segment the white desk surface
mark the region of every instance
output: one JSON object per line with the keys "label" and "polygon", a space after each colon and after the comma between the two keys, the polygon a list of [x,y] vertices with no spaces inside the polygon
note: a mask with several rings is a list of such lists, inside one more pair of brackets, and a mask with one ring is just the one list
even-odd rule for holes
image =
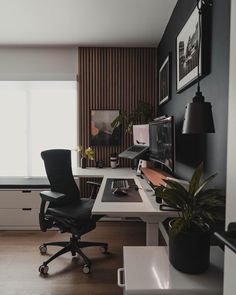
{"label": "white desk surface", "polygon": [[223,295],[223,252],[218,246],[211,246],[210,258],[211,262],[210,268],[205,273],[197,275],[186,274],[178,271],[170,264],[166,247],[145,247],[124,247],[124,261],[125,283],[125,294],[130,295],[140,295],[138,294],[147,295],[156,294],[191,295],[202,294],[209,295]]}
{"label": "white desk surface", "polygon": [[[147,184],[146,180],[140,178],[136,176],[136,171],[129,168],[118,168],[114,169],[108,168],[85,168],[87,169],[78,168],[77,172],[78,176],[83,177],[103,177],[103,180],[92,210],[92,214],[96,215],[100,215],[124,217],[144,217],[157,220],[162,220],[170,216],[175,216],[177,213],[170,212],[160,211],[159,204],[156,203],[155,198],[153,191],[146,191],[150,190],[150,186]],[[134,202],[130,203],[126,202],[102,202],[102,198],[107,178],[132,178],[135,182],[138,187],[143,187],[139,191],[143,202]]]}
{"label": "white desk surface", "polygon": [[117,178],[129,176],[131,177],[135,175],[136,174],[135,171],[130,168],[117,168],[113,169],[108,167],[102,168],[95,168],[91,167],[83,169],[83,168],[78,167],[74,174],[78,175],[80,177],[113,177],[113,178],[117,177]]}

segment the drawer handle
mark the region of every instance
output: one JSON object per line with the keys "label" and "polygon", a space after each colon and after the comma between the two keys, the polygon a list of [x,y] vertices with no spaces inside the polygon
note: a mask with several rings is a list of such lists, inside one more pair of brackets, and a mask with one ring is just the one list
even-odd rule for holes
{"label": "drawer handle", "polygon": [[22,190],[22,193],[31,193],[31,190]]}
{"label": "drawer handle", "polygon": [[23,211],[31,211],[33,209],[31,208],[22,208]]}
{"label": "drawer handle", "polygon": [[124,268],[119,268],[117,271],[117,285],[122,288],[126,287],[125,286],[125,283],[122,283],[121,280],[121,271],[123,274],[122,278],[123,277],[124,280]]}

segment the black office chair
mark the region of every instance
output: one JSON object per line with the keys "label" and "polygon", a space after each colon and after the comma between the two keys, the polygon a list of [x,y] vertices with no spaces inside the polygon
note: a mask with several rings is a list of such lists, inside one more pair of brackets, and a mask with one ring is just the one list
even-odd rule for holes
{"label": "black office chair", "polygon": [[[62,249],[52,256],[39,267],[39,272],[42,274],[47,274],[49,269],[48,264],[53,260],[64,253],[71,252],[72,256],[79,254],[82,258],[84,262],[83,269],[83,273],[90,273],[91,263],[87,256],[81,251],[81,248],[93,246],[100,246],[104,253],[107,253],[108,244],[106,243],[80,241],[81,236],[96,228],[96,221],[102,216],[91,216],[91,211],[94,203],[93,199],[95,196],[100,184],[92,182],[88,183],[94,186],[90,198],[80,198],[80,192],[76,184],[72,173],[71,164],[71,150],[56,150],[48,150],[41,153],[42,158],[44,161],[47,176],[51,186],[51,191],[44,191],[40,193],[41,199],[41,204],[39,216],[40,228],[44,232],[51,228],[58,228],[62,233],[67,232],[72,234],[70,241],[45,243],[40,246],[41,255],[47,253],[47,246],[58,246],[63,247]],[[50,204],[46,207],[46,203]]]}

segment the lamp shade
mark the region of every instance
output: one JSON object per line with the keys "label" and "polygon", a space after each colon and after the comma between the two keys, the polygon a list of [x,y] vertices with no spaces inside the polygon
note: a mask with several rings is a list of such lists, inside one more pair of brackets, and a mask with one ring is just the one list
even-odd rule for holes
{"label": "lamp shade", "polygon": [[213,118],[211,103],[202,101],[197,101],[187,104],[185,111],[185,115],[184,120],[182,132],[184,134],[198,134],[211,133],[215,133],[214,123]]}

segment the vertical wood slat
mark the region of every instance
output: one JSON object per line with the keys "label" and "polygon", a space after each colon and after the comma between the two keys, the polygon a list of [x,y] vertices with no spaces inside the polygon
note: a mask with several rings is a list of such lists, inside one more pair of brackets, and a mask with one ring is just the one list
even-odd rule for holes
{"label": "vertical wood slat", "polygon": [[[157,108],[157,91],[156,54],[156,49],[152,48],[78,48],[79,94],[79,143],[86,147],[89,147],[90,121],[90,110],[95,109],[117,109],[130,113],[138,106],[138,101],[143,100],[151,103],[154,107],[156,114]],[[103,146],[95,147],[96,159],[101,159],[105,161],[105,166],[109,166],[109,157],[112,152],[120,153],[132,144],[132,136],[124,133],[124,128],[122,128],[121,143],[119,146]],[[123,159],[120,162],[122,167],[130,166],[130,161]],[[94,166],[94,162],[89,162],[89,166]]]}
{"label": "vertical wood slat", "polygon": [[86,198],[90,197],[92,190],[92,186],[87,184],[87,181],[90,181],[100,183],[102,182],[102,178],[100,177],[95,178],[87,177],[85,178],[80,178],[79,181],[79,187],[81,195],[82,198]]}

